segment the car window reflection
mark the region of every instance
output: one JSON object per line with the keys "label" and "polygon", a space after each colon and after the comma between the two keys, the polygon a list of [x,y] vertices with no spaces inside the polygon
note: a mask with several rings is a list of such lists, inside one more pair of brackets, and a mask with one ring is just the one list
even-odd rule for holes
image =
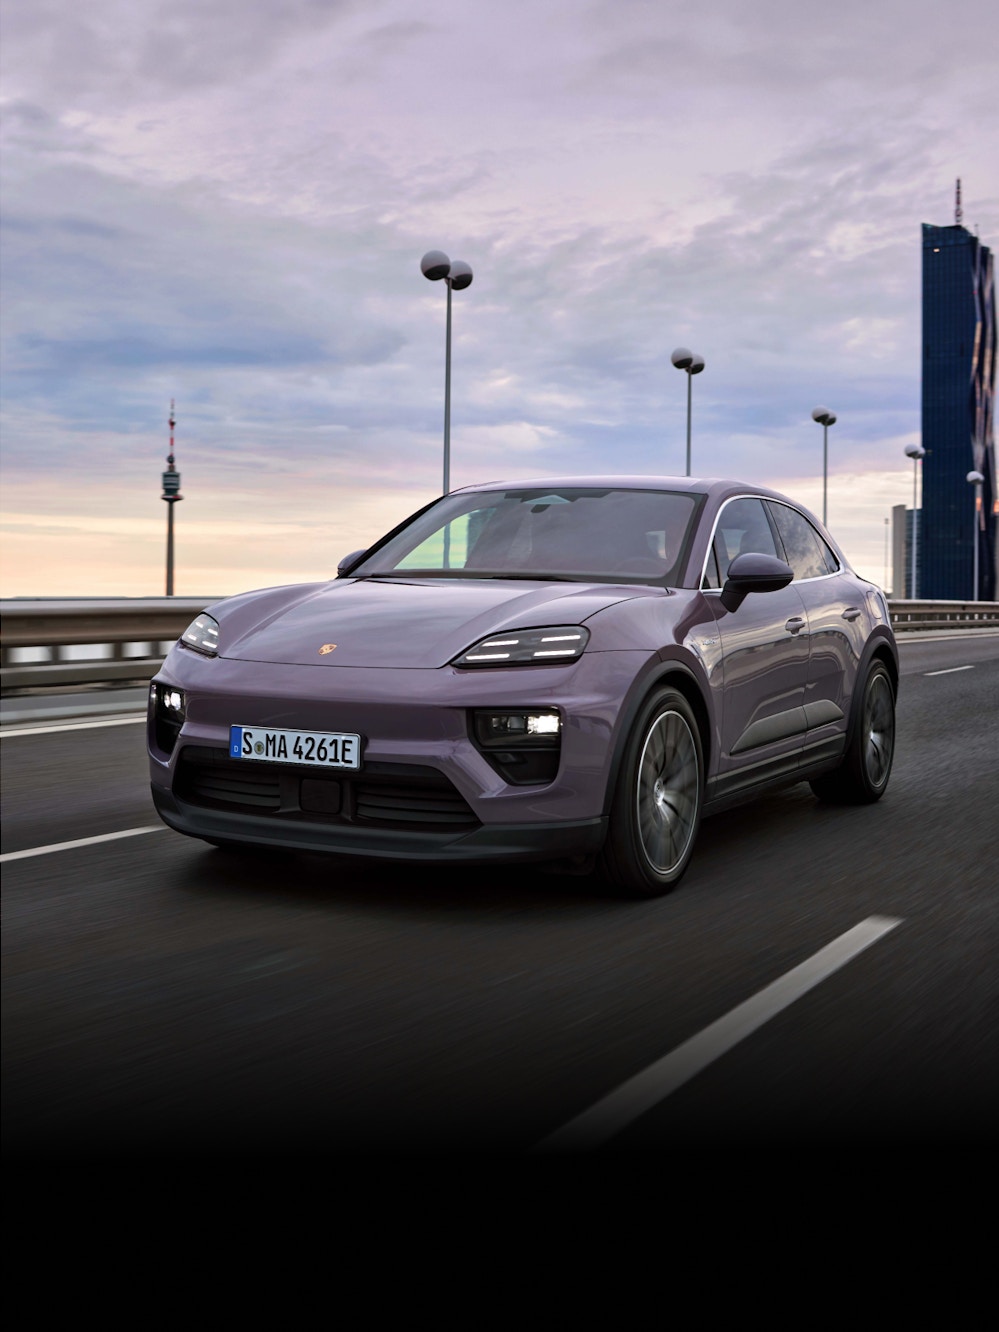
{"label": "car window reflection", "polygon": [[737,555],[748,553],[760,553],[783,558],[776,545],[773,532],[761,499],[744,497],[732,500],[723,507],[719,516],[702,584],[706,588],[719,588],[723,586],[731,562]]}
{"label": "car window reflection", "polygon": [[453,495],[431,507],[351,572],[360,578],[392,572],[526,577],[533,573],[540,577],[602,578],[669,583],[674,578],[689,541],[694,518],[704,500],[701,495],[663,491],[570,488],[554,492],[515,490],[490,494],[484,504],[482,491],[473,496]]}

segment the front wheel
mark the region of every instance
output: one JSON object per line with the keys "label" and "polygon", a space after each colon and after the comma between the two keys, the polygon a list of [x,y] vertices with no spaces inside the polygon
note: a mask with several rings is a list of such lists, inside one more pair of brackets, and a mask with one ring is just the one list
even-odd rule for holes
{"label": "front wheel", "polygon": [[680,691],[668,687],[656,691],[645,703],[628,740],[612,807],[607,839],[600,858],[600,870],[618,894],[633,897],[655,897],[674,888],[687,868],[700,822],[704,784],[700,735],[692,710]]}
{"label": "front wheel", "polygon": [[893,761],[895,740],[895,692],[888,671],[880,661],[872,664],[866,678],[855,727],[842,763],[837,770],[810,782],[814,795],[831,803],[858,804],[872,803],[881,798],[887,786]]}

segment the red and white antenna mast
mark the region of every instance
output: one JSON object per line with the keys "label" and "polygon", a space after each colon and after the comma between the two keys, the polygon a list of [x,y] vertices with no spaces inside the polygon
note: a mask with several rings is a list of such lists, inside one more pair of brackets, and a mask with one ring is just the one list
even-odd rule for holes
{"label": "red and white antenna mast", "polygon": [[963,221],[963,213],[961,199],[961,180],[957,177],[956,186],[955,219],[955,225],[961,226]]}

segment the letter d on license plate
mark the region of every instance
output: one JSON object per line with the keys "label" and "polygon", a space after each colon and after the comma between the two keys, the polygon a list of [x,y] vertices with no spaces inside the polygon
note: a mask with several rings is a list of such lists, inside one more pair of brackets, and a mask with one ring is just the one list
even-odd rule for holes
{"label": "letter d on license plate", "polygon": [[356,734],[299,731],[232,725],[230,729],[229,757],[233,759],[279,762],[315,767],[345,769],[360,769],[360,736]]}

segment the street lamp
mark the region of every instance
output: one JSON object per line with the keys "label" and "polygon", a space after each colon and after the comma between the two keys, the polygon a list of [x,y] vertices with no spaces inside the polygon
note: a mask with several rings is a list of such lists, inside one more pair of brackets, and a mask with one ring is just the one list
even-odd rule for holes
{"label": "street lamp", "polygon": [[917,599],[917,549],[919,516],[917,508],[917,482],[918,462],[925,457],[926,451],[921,445],[913,443],[905,447],[904,453],[913,459],[913,488],[911,562],[910,594],[913,600]]}
{"label": "street lamp", "polygon": [[167,459],[168,469],[162,473],[163,492],[160,498],[168,504],[168,514],[166,560],[166,593],[168,597],[174,595],[174,504],[183,500],[183,496],[179,493],[181,477],[175,467],[174,450],[174,432],[175,420],[173,399],[171,401],[170,416],[169,420],[170,438],[169,453]]}
{"label": "street lamp", "polygon": [[450,485],[450,391],[451,369],[451,290],[463,290],[471,284],[474,276],[471,267],[462,261],[451,261],[447,255],[440,251],[429,251],[421,259],[421,270],[426,278],[432,281],[445,280],[447,292],[445,394],[443,494],[449,493]]}
{"label": "street lamp", "polygon": [[823,426],[823,525],[828,527],[827,518],[827,490],[828,468],[828,428],[834,424],[837,419],[836,415],[824,407],[816,407],[812,412],[812,419]]}
{"label": "street lamp", "polygon": [[674,350],[671,356],[673,366],[687,373],[687,421],[686,444],[686,476],[691,476],[691,416],[692,402],[691,383],[693,375],[703,372],[705,365],[704,358],[693,353],[687,348],[681,347]]}
{"label": "street lamp", "polygon": [[982,511],[982,486],[984,482],[984,475],[978,471],[972,471],[967,474],[966,480],[975,486],[975,503],[973,533],[974,544],[973,551],[973,584],[974,590],[973,599],[976,603],[979,599],[979,548],[980,540],[979,533],[982,522],[980,515]]}

